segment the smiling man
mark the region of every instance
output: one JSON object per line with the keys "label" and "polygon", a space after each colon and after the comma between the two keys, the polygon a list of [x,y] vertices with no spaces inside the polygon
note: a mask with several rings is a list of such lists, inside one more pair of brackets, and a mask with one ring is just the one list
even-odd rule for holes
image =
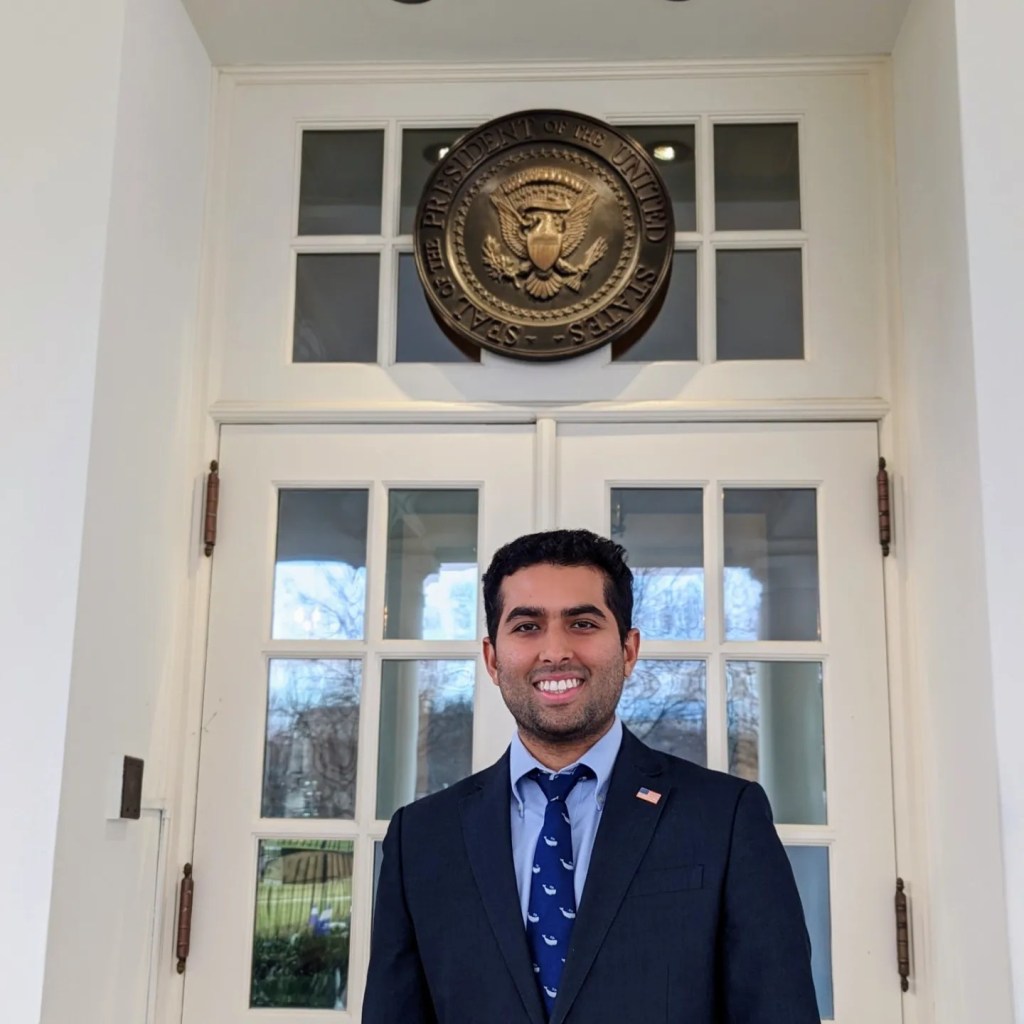
{"label": "smiling man", "polygon": [[385,838],[363,1024],[647,1024],[818,1024],[806,931],[793,877],[761,787],[650,749],[623,727],[615,712],[639,653],[640,635],[632,626],[632,577],[620,545],[580,530],[532,534],[498,550],[482,582],[488,634],[483,643],[484,664],[518,725],[510,747],[494,766],[397,812]]}

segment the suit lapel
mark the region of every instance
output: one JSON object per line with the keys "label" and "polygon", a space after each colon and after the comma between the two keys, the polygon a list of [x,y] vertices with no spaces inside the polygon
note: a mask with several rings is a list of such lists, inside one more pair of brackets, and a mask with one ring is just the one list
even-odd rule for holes
{"label": "suit lapel", "polygon": [[[571,947],[550,1022],[560,1024],[565,1019],[591,968],[653,835],[670,793],[670,787],[658,785],[656,780],[662,771],[657,756],[625,729],[622,744],[613,771],[574,928]],[[659,803],[652,804],[636,797],[640,787],[647,787],[661,792]]]}
{"label": "suit lapel", "polygon": [[460,806],[463,833],[473,873],[488,917],[504,959],[531,1021],[535,1024],[545,1024],[545,1015],[537,984],[532,971],[513,863],[511,846],[509,761],[508,753],[481,777],[479,789],[463,799]]}

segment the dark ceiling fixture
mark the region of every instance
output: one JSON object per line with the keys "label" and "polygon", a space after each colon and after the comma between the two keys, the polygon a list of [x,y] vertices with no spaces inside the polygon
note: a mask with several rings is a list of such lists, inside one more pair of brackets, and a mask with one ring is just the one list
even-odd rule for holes
{"label": "dark ceiling fixture", "polygon": [[399,3],[410,4],[416,4],[428,2],[428,0],[395,0]]}

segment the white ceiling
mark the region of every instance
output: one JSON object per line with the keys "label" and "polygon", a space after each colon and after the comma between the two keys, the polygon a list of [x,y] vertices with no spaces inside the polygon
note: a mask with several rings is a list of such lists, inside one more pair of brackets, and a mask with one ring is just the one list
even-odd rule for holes
{"label": "white ceiling", "polygon": [[433,0],[413,6],[389,0],[183,0],[214,65],[389,61],[617,60],[860,56],[890,53],[910,0],[531,0]]}

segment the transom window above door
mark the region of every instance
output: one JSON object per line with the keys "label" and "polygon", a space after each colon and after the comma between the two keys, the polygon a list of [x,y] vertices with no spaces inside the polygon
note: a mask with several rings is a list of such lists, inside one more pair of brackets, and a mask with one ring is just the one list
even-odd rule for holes
{"label": "transom window above door", "polygon": [[[318,70],[283,79],[239,72],[226,77],[211,189],[209,251],[204,277],[202,314],[212,353],[211,404],[219,422],[244,422],[256,413],[275,421],[297,407],[348,413],[352,405],[390,409],[421,403],[615,403],[734,404],[776,410],[782,401],[806,408],[808,399],[843,400],[876,416],[888,391],[887,335],[893,322],[889,300],[898,255],[886,230],[890,193],[884,87],[860,66],[844,69],[734,72],[670,68],[574,79],[570,69],[545,77],[492,77],[481,68],[384,81],[356,72],[321,82]],[[419,280],[413,248],[415,215],[425,186],[443,154],[466,132],[517,110],[568,110],[609,123],[644,147],[667,184],[674,220],[670,279],[660,308],[645,332],[560,361],[523,360],[451,341],[434,320]]]}
{"label": "transom window above door", "polygon": [[[611,362],[708,362],[734,360],[799,360],[804,358],[804,250],[807,244],[801,213],[800,125],[796,120],[722,122],[706,119],[671,123],[628,124],[623,128],[652,155],[670,192],[676,229],[671,279],[659,315],[641,336],[613,343]],[[431,172],[466,128],[457,126],[421,127],[398,125],[379,129],[304,128],[301,133],[294,250],[294,301],[291,358],[295,363],[468,364],[481,362],[481,350],[447,337],[435,320],[422,293],[412,250],[417,205]],[[714,315],[700,317],[702,301],[709,303]]]}

